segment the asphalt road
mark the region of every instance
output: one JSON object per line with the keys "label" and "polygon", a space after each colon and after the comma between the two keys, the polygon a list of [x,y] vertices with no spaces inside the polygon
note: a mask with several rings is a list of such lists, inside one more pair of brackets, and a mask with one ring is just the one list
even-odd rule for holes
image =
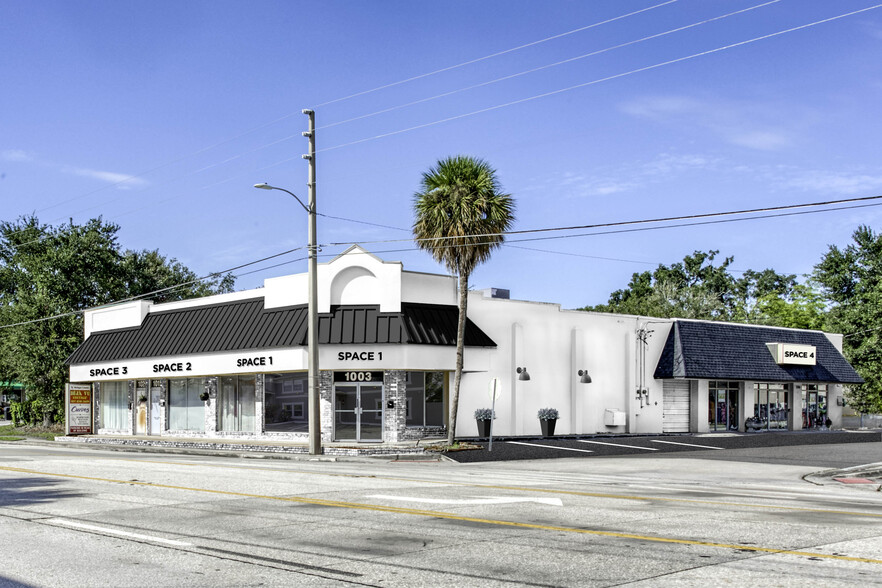
{"label": "asphalt road", "polygon": [[[0,586],[396,586],[641,586],[796,585],[852,586],[876,583],[882,572],[882,495],[872,487],[809,483],[805,478],[818,467],[804,464],[822,452],[844,466],[848,455],[876,456],[879,438],[869,442],[627,454],[627,459],[555,459],[484,462],[307,461],[110,452],[0,443],[0,535],[4,544]],[[753,453],[749,460],[726,459],[746,452]]]}

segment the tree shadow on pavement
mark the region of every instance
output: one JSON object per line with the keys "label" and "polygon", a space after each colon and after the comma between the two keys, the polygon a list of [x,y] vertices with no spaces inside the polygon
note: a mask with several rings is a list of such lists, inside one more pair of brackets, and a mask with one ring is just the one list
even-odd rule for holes
{"label": "tree shadow on pavement", "polygon": [[82,496],[82,493],[55,487],[62,482],[53,479],[38,477],[21,477],[0,479],[0,507],[18,507],[36,504],[54,502],[63,499]]}

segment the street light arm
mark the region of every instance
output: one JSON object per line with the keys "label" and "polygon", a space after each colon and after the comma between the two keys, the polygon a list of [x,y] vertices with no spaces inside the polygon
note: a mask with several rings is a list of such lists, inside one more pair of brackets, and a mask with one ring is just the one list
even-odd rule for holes
{"label": "street light arm", "polygon": [[290,191],[284,188],[277,187],[264,183],[254,184],[254,188],[269,190],[279,190],[285,192],[294,197],[307,213],[312,213],[313,211],[301,201],[297,195]]}

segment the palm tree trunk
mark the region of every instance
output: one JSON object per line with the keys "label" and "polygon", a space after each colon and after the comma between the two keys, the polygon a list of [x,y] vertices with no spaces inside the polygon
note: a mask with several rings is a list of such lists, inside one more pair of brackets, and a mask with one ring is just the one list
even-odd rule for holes
{"label": "palm tree trunk", "polygon": [[469,274],[465,272],[461,272],[459,276],[459,310],[457,332],[457,341],[456,362],[453,391],[450,401],[450,405],[448,429],[448,445],[452,445],[454,441],[458,409],[460,388],[463,366],[465,329],[467,312],[468,292],[468,284]]}

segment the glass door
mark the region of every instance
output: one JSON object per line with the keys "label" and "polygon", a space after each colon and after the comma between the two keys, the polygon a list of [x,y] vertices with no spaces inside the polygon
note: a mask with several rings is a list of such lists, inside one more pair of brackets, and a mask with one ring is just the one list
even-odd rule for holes
{"label": "glass door", "polygon": [[374,384],[359,384],[361,409],[359,428],[359,441],[383,441],[383,389],[382,385]]}
{"label": "glass door", "polygon": [[709,385],[709,399],[708,403],[709,413],[709,431],[715,431],[738,430],[738,404],[739,382],[711,381]]}
{"label": "glass door", "polygon": [[335,438],[339,441],[358,441],[358,385],[351,385],[343,386],[339,385],[335,387]]}
{"label": "glass door", "polygon": [[379,384],[362,384],[335,385],[335,439],[339,441],[382,441],[383,435],[383,386]]}

